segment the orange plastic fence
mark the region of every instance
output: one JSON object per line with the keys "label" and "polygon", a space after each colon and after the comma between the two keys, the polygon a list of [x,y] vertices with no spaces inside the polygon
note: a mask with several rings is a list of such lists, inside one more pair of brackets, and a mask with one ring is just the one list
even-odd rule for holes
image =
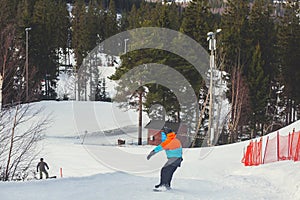
{"label": "orange plastic fence", "polygon": [[276,136],[270,139],[269,136],[266,138],[264,151],[262,148],[263,140],[261,137],[260,141],[255,140],[253,141],[251,140],[244,153],[243,157],[242,162],[246,166],[252,166],[269,163],[278,161],[283,160],[289,160],[300,161],[300,131],[297,132],[293,131],[294,132],[287,134],[289,135],[281,136],[278,132]]}
{"label": "orange plastic fence", "polygon": [[288,136],[280,136],[278,133],[277,137],[278,143],[277,141],[278,147],[278,160],[291,160],[290,149],[291,139],[291,135],[290,132]]}
{"label": "orange plastic fence", "polygon": [[278,161],[278,152],[277,145],[278,147],[278,142],[277,137],[278,139],[278,133],[277,136],[271,139],[270,139],[268,135],[265,147],[263,162],[263,164],[268,163],[274,162]]}
{"label": "orange plastic fence", "polygon": [[259,142],[256,139],[253,143],[253,141],[250,141],[250,144],[247,146],[246,151],[242,160],[245,166],[249,166],[258,165],[262,163],[262,156],[261,152],[262,146],[262,137]]}
{"label": "orange plastic fence", "polygon": [[290,150],[290,154],[293,160],[295,161],[299,161],[299,157],[300,145],[300,132],[293,132],[291,138]]}

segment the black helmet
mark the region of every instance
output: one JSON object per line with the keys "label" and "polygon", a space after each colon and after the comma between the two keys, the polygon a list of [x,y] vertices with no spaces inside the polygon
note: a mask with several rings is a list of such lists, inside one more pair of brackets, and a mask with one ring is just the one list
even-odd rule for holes
{"label": "black helmet", "polygon": [[162,131],[163,130],[166,134],[173,132],[172,129],[171,129],[167,127],[163,127]]}

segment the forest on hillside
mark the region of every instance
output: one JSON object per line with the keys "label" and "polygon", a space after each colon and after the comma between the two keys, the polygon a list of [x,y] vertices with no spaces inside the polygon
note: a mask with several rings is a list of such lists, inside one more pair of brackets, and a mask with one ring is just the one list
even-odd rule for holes
{"label": "forest on hillside", "polygon": [[[251,137],[262,135],[299,119],[300,106],[300,67],[300,18],[299,1],[287,1],[287,3],[275,4],[269,1],[262,0],[250,1],[231,0],[225,1],[193,0],[188,6],[172,3],[167,4],[146,2],[141,0],[54,0],[0,0],[0,64],[3,81],[2,92],[2,106],[8,106],[17,102],[36,101],[44,99],[56,99],[55,86],[60,65],[69,66],[70,62],[60,63],[58,56],[67,57],[71,49],[75,56],[76,66],[71,66],[76,71],[93,48],[106,39],[118,33],[140,27],[160,27],[175,30],[187,35],[192,38],[208,50],[207,33],[221,28],[222,32],[218,35],[216,64],[218,69],[229,73],[227,97],[231,104],[225,136],[221,143],[235,142],[243,132],[250,133]],[[159,63],[171,66],[187,77],[195,92],[198,97],[205,99],[207,95],[207,88],[200,76],[196,76],[195,70],[190,63],[176,55],[160,50],[147,49],[136,52],[129,52],[121,57],[121,66],[111,78],[116,80],[133,67],[140,63]],[[180,121],[180,106],[172,93],[166,88],[155,85],[148,85],[144,100],[144,108],[147,112],[151,107],[153,102],[160,102],[165,108],[169,118],[176,122]],[[46,79],[50,82],[46,92],[41,92],[41,81]],[[205,111],[204,118],[208,117]],[[28,69],[26,77],[26,65]]]}

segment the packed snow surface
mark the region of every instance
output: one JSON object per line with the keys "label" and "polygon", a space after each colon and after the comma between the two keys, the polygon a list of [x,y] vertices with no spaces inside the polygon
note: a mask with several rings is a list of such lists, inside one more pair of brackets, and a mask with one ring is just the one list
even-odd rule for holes
{"label": "packed snow surface", "polygon": [[[92,200],[96,199],[117,200],[138,199],[152,200],[159,199],[172,200],[183,199],[190,200],[209,199],[213,200],[222,199],[234,200],[239,199],[268,199],[277,200],[287,199],[296,200],[300,199],[300,162],[284,161],[252,167],[245,167],[241,162],[243,151],[249,141],[228,145],[206,148],[184,149],[184,160],[181,167],[175,172],[172,183],[172,190],[163,192],[153,192],[152,187],[159,182],[160,169],[166,160],[163,151],[155,155],[148,161],[145,156],[154,148],[148,145],[137,146],[137,125],[138,114],[132,110],[124,112],[112,103],[90,102],[47,102],[34,103],[34,106],[45,108],[41,115],[47,115],[51,112],[52,122],[50,127],[46,132],[46,139],[40,142],[41,154],[50,167],[50,176],[57,176],[57,179],[35,180],[20,182],[0,182],[0,197],[4,200]],[[293,128],[300,130],[300,121],[280,130],[282,134],[290,132]],[[126,144],[121,146],[116,145],[118,139],[126,140]],[[144,144],[147,138],[146,130],[143,130],[143,138]],[[144,125],[150,120],[144,115]],[[59,170],[62,169],[62,178]]]}

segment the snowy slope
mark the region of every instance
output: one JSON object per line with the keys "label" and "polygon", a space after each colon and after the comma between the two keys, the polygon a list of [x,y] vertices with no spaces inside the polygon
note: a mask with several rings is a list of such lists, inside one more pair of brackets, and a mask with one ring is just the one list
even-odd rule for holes
{"label": "snowy slope", "polygon": [[[34,105],[38,108],[43,108],[43,112],[39,114],[42,116],[49,115],[51,119],[51,126],[47,129],[45,133],[47,136],[68,137],[77,136],[85,133],[86,132],[90,133],[95,132],[110,130],[119,128],[123,128],[129,126],[137,126],[137,122],[138,116],[137,112],[130,110],[124,112],[124,110],[120,109],[117,104],[106,102],[96,102],[74,101],[46,101],[42,102],[39,102]],[[144,112],[143,119],[144,124],[149,123],[149,119]]]}
{"label": "snowy slope", "polygon": [[[156,193],[152,191],[152,186],[158,183],[160,169],[166,160],[164,153],[157,154],[147,162],[146,156],[153,147],[148,145],[138,146],[134,145],[116,146],[114,141],[119,137],[128,139],[138,134],[131,129],[131,134],[111,135],[106,134],[104,138],[110,141],[107,145],[99,144],[81,143],[81,138],[77,137],[77,133],[86,129],[91,131],[106,127],[93,122],[85,112],[93,108],[97,116],[97,120],[110,124],[111,128],[116,128],[129,125],[136,125],[136,113],[128,114],[135,120],[123,116],[115,115],[110,116],[109,113],[114,113],[112,104],[87,102],[40,102],[37,106],[43,105],[47,113],[51,111],[54,117],[53,126],[47,131],[48,137],[39,144],[44,148],[41,154],[50,166],[50,175],[58,175],[58,179],[21,182],[0,183],[0,198],[7,200],[31,200],[38,199],[48,200],[52,199],[75,200],[106,199],[110,200],[119,199],[173,199],[214,199],[287,199],[296,200],[300,199],[300,176],[299,172],[300,162],[285,161],[253,167],[244,167],[241,163],[243,149],[249,141],[210,148],[184,149],[184,160],[181,167],[175,172],[171,191]],[[300,120],[280,131],[281,133],[290,131],[294,128],[300,131]],[[63,168],[63,178],[59,177],[59,168]],[[84,121],[77,127],[75,121]],[[118,117],[123,118],[123,121],[113,119]]]}

